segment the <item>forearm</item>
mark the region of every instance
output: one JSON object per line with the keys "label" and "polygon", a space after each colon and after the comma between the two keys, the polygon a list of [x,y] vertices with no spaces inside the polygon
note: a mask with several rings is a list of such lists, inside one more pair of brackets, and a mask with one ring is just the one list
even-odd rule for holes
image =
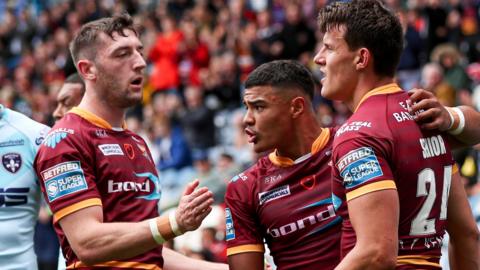
{"label": "forearm", "polygon": [[344,258],[341,262],[334,270],[357,270],[367,269],[371,270],[390,269],[395,269],[391,262],[386,262],[384,257],[380,256],[381,252],[376,252],[375,249],[371,249],[363,246],[356,245]]}
{"label": "forearm", "polygon": [[[460,106],[456,107],[463,112],[464,120],[464,126],[463,131],[456,135],[455,136],[458,140],[468,145],[474,145],[480,142],[480,113],[476,111],[472,108],[468,106]],[[451,128],[454,129],[459,126],[461,121],[459,115],[453,114],[455,126]]]}
{"label": "forearm", "polygon": [[[454,242],[450,241],[449,246],[449,257],[450,269],[454,270],[471,269],[480,269],[480,264],[479,260],[480,256],[479,249],[480,242],[478,240],[478,236],[476,237],[472,237],[469,239],[463,239],[466,241],[461,241],[462,244],[457,244]],[[465,252],[465,250],[475,250],[478,252],[474,253]]]}
{"label": "forearm", "polygon": [[209,270],[228,270],[228,265],[226,264],[209,262],[190,258],[182,254],[168,248],[163,248],[164,268],[166,270],[194,270],[198,269]]}

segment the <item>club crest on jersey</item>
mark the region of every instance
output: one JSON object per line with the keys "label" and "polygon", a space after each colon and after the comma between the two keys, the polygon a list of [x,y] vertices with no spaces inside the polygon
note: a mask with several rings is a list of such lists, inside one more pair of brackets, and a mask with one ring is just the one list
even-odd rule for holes
{"label": "club crest on jersey", "polygon": [[22,165],[22,159],[20,154],[16,153],[8,153],[3,155],[2,156],[2,163],[4,168],[11,173],[17,173],[20,169]]}
{"label": "club crest on jersey", "polygon": [[226,241],[232,240],[235,239],[235,232],[234,225],[230,209],[229,208],[225,208],[226,226]]}
{"label": "club crest on jersey", "polygon": [[130,144],[125,144],[123,145],[128,157],[130,158],[128,159],[134,159],[135,157],[135,152],[133,146]]}
{"label": "club crest on jersey", "polygon": [[47,195],[49,201],[51,202],[57,199],[67,195],[75,193],[88,188],[84,173],[82,169],[79,161],[62,162],[41,172],[41,175],[44,181],[45,188]]}
{"label": "club crest on jersey", "polygon": [[303,177],[305,178],[301,179],[300,183],[302,187],[308,190],[311,190],[315,187],[316,183],[316,176],[314,175],[310,175],[312,176]]}
{"label": "club crest on jersey", "polygon": [[270,191],[262,192],[258,194],[259,200],[259,204],[261,205],[270,201],[278,199],[287,196],[291,195],[289,185],[284,185],[271,190]]}
{"label": "club crest on jersey", "polygon": [[50,132],[47,136],[43,142],[43,144],[53,149],[63,140],[70,134],[74,134],[74,130],[73,129],[63,128],[59,128]]}
{"label": "club crest on jersey", "polygon": [[49,128],[46,128],[41,131],[40,130],[39,136],[35,138],[35,143],[36,145],[40,145],[44,140],[48,132]]}
{"label": "club crest on jersey", "polygon": [[366,182],[376,177],[383,175],[383,173],[377,158],[372,148],[368,147],[362,147],[351,151],[345,155],[337,162],[336,166],[339,171],[344,183],[345,188],[351,188]]}

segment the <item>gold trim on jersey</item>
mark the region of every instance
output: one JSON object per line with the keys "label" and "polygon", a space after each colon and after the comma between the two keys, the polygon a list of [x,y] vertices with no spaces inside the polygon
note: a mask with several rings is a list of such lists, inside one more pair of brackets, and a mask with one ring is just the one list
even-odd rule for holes
{"label": "gold trim on jersey", "polygon": [[59,221],[62,218],[68,215],[81,209],[86,208],[92,206],[102,206],[102,203],[100,199],[96,198],[94,198],[90,199],[84,200],[68,206],[54,213],[54,218],[53,222],[55,223]]}
{"label": "gold trim on jersey", "polygon": [[454,163],[452,171],[452,175],[458,172],[459,172],[459,168],[457,164],[458,163]]}
{"label": "gold trim on jersey", "polygon": [[156,270],[162,270],[162,268],[154,264],[149,264],[138,262],[133,262],[113,261],[109,261],[107,262],[101,263],[89,266],[81,262],[77,262],[73,263],[68,266],[67,265],[67,269],[75,269],[85,267],[111,267],[135,269]]}
{"label": "gold trim on jersey", "polygon": [[244,245],[228,248],[227,251],[227,256],[229,256],[242,253],[253,252],[257,252],[264,253],[265,251],[264,246],[260,244],[246,244],[248,245]]}
{"label": "gold trim on jersey", "polygon": [[392,83],[390,84],[384,85],[373,89],[368,92],[363,96],[353,112],[356,112],[357,110],[364,101],[368,98],[375,95],[387,94],[399,92],[403,91],[396,83]]}
{"label": "gold trim on jersey", "polygon": [[377,182],[371,183],[349,192],[346,195],[347,201],[349,201],[362,195],[376,191],[390,189],[397,189],[396,186],[395,182],[392,180],[384,180]]}
{"label": "gold trim on jersey", "polygon": [[439,259],[439,256],[416,255],[415,255],[405,255],[401,256],[397,256],[397,266],[406,265],[413,265],[420,266],[418,265],[427,266],[432,266],[437,267],[441,269],[441,268],[440,264],[433,262],[428,261],[428,259]]}
{"label": "gold trim on jersey", "polygon": [[[77,107],[73,107],[69,112],[73,113],[83,118],[93,124],[99,127],[107,129],[113,129],[113,128],[107,121],[91,112],[88,111],[84,109]],[[122,128],[126,130],[127,127],[125,122],[122,123]]]}
{"label": "gold trim on jersey", "polygon": [[[328,142],[330,138],[330,130],[327,128],[322,128],[321,131],[320,135],[316,138],[312,145],[311,150],[311,154],[314,154],[320,151],[325,147]],[[268,157],[273,164],[280,167],[287,167],[291,166],[295,164],[295,161],[287,157],[283,157],[276,154],[278,154],[277,150],[274,150],[274,151],[270,153]]]}

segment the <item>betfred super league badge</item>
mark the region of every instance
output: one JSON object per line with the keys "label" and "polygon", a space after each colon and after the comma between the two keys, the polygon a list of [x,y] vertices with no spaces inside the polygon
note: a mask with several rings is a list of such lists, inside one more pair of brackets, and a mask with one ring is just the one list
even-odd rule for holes
{"label": "betfred super league badge", "polygon": [[3,155],[2,156],[2,163],[5,169],[11,173],[15,173],[19,171],[22,165],[22,159],[20,154],[16,153],[8,153]]}

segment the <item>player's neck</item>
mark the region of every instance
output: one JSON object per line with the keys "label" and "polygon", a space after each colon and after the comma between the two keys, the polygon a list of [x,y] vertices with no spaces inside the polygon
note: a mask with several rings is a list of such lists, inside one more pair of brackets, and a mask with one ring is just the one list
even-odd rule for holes
{"label": "player's neck", "polygon": [[101,118],[107,122],[113,127],[121,127],[124,122],[125,109],[115,108],[110,105],[103,102],[97,97],[93,97],[87,94],[86,93],[84,97],[78,106],[78,107],[86,110],[92,113]]}
{"label": "player's neck", "polygon": [[394,82],[394,79],[391,77],[380,77],[376,75],[371,75],[369,76],[367,75],[360,79],[357,85],[356,89],[353,93],[353,96],[351,100],[346,102],[345,103],[352,113],[355,110],[362,99],[367,93],[374,89]]}
{"label": "player's neck", "polygon": [[322,130],[321,127],[314,117],[312,116],[300,123],[298,127],[294,129],[296,131],[291,139],[285,141],[289,142],[287,147],[284,149],[277,149],[280,156],[287,157],[293,160],[295,160],[303,156],[312,152],[312,146],[316,139],[319,137]]}

